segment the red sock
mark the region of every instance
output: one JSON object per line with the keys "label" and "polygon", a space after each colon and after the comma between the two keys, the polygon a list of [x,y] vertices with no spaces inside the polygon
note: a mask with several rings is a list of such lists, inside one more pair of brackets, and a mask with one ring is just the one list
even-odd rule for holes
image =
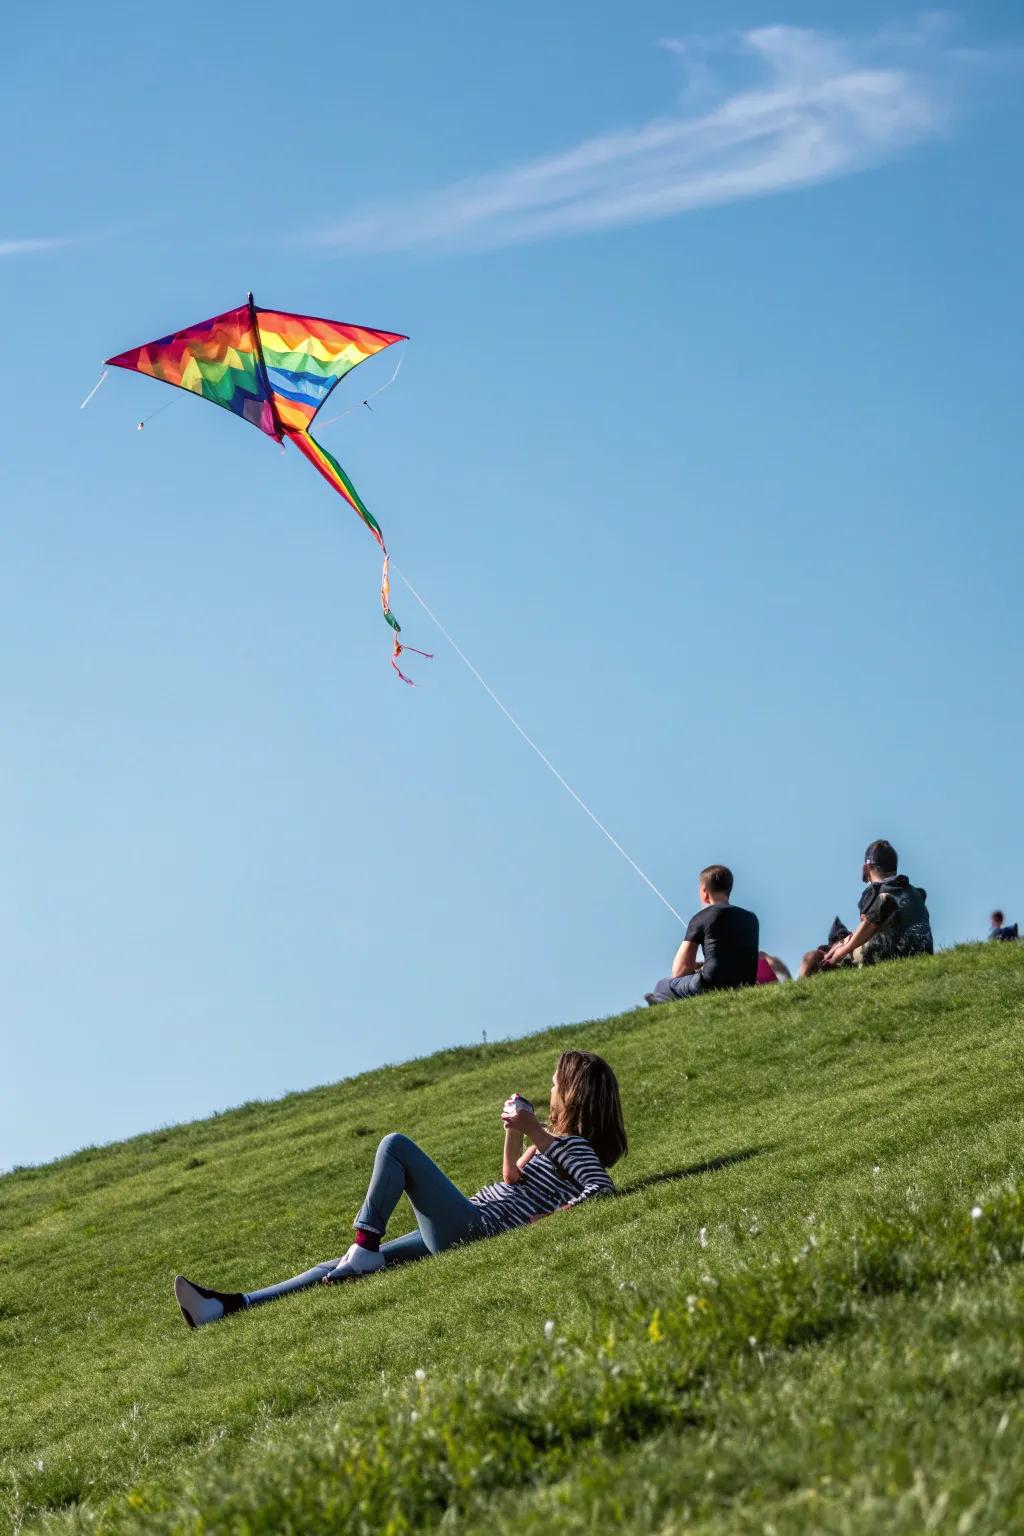
{"label": "red sock", "polygon": [[354,1240],[357,1245],[372,1252],[377,1252],[380,1248],[381,1239],[378,1234],[356,1228],[354,1234]]}

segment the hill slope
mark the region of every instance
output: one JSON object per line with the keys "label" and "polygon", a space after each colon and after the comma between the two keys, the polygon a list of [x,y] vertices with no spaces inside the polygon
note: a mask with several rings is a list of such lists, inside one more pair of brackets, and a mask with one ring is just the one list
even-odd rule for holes
{"label": "hill slope", "polygon": [[[330,1531],[428,1530],[452,1506],[461,1530],[591,1530],[613,1518],[627,1530],[1008,1532],[1024,1522],[1024,1208],[1015,1186],[1022,1169],[1021,1034],[1024,1017],[1024,946],[975,946],[894,967],[702,1000],[430,1058],[12,1174],[0,1180],[3,1380],[0,1516],[15,1529]],[[625,1195],[349,1288],[307,1294],[189,1335],[169,1298],[175,1271],[227,1289],[255,1287],[343,1251],[379,1135],[396,1128],[412,1133],[469,1191],[495,1175],[501,1148],[497,1108],[512,1088],[542,1099],[557,1052],[570,1042],[605,1053],[621,1076],[631,1155],[614,1173]]]}

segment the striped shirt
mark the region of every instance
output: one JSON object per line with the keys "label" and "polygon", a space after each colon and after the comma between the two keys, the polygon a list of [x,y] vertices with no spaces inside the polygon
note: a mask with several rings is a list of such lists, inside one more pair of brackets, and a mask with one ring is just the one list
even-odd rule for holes
{"label": "striped shirt", "polygon": [[479,1208],[487,1235],[494,1235],[527,1223],[534,1217],[547,1215],[564,1206],[574,1206],[589,1198],[614,1192],[613,1182],[588,1141],[580,1136],[557,1137],[543,1152],[538,1152],[523,1166],[517,1183],[502,1181],[484,1187],[471,1197],[471,1202]]}

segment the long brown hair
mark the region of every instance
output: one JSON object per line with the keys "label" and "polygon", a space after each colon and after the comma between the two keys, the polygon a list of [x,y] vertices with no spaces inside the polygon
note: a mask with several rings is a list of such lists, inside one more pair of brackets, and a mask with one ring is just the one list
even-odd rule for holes
{"label": "long brown hair", "polygon": [[617,1080],[609,1064],[594,1053],[577,1050],[566,1050],[559,1059],[555,1075],[557,1088],[556,1101],[549,1123],[549,1130],[555,1135],[579,1135],[589,1141],[603,1165],[608,1169],[628,1152],[628,1147]]}

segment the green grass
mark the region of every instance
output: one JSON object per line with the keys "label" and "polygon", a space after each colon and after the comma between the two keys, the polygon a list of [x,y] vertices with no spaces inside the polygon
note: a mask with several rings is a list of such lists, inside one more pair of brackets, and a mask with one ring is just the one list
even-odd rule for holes
{"label": "green grass", "polygon": [[[0,1180],[0,1444],[0,1520],[15,1529],[181,1532],[425,1531],[591,1531],[612,1522],[629,1532],[1012,1532],[1024,1528],[1024,1118],[1021,1093],[1024,947],[988,945],[874,970],[692,1002],[431,1058],[15,1173]],[[308,1294],[190,1335],[169,1298],[175,1271],[227,1288],[251,1288],[343,1251],[378,1137],[393,1128],[415,1135],[467,1190],[496,1175],[500,1154],[499,1104],[513,1088],[542,1099],[557,1052],[570,1042],[602,1051],[620,1074],[633,1151],[615,1173],[624,1195],[354,1286]]]}

